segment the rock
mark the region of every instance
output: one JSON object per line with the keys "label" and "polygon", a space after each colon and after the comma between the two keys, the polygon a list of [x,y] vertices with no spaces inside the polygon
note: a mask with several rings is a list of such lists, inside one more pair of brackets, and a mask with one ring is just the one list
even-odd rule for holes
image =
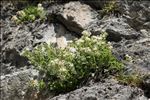
{"label": "rock", "polygon": [[106,31],[108,34],[108,39],[109,41],[113,41],[117,42],[121,40],[123,39],[121,38],[130,39],[135,39],[139,37],[140,33],[137,32],[131,27],[127,24],[125,19],[124,18],[120,18],[110,17],[106,19],[107,18],[105,18],[97,23],[93,24],[92,25],[88,27],[88,30],[92,32],[93,34],[97,35],[101,33],[102,31]]}
{"label": "rock", "polygon": [[57,33],[56,37],[56,41],[58,48],[65,48],[67,46],[68,42],[70,42],[75,39],[75,36],[74,36],[70,34],[69,33],[65,28],[63,28],[65,27],[60,24],[56,24],[55,27],[55,32]]}
{"label": "rock", "polygon": [[[71,41],[85,29],[92,32],[95,35],[100,34],[101,31],[105,30],[109,34],[107,39],[112,42],[113,48],[113,54],[119,59],[123,61],[126,54],[130,56],[132,60],[125,63],[125,67],[127,70],[127,72],[134,72],[139,71],[143,75],[148,75],[150,71],[150,33],[150,16],[150,5],[149,1],[120,0],[120,6],[119,11],[123,14],[117,18],[114,16],[104,16],[104,18],[100,20],[98,18],[99,14],[95,10],[95,8],[102,9],[105,3],[110,1],[94,0],[81,0],[77,2],[69,0],[67,0],[64,2],[56,0],[58,4],[51,3],[47,4],[45,1],[44,7],[49,12],[48,17],[57,18],[55,19],[49,19],[44,23],[38,20],[32,23],[28,23],[20,25],[16,25],[10,20],[13,15],[15,15],[17,10],[23,8],[27,4],[15,5],[10,2],[1,3],[0,6],[2,15],[0,15],[2,19],[0,23],[1,28],[1,32],[2,38],[0,38],[1,43],[0,47],[1,51],[0,54],[2,58],[0,65],[2,71],[0,71],[1,79],[0,93],[4,96],[0,98],[3,100],[33,100],[32,96],[37,96],[35,91],[28,91],[29,87],[29,81],[33,79],[37,79],[39,76],[38,71],[34,69],[32,65],[29,64],[27,58],[20,55],[24,49],[28,49],[32,50],[35,46],[41,43],[52,43],[56,44],[61,48],[66,48],[67,43]],[[149,100],[145,97],[149,97],[149,92],[150,82],[149,77],[143,80],[143,87],[140,89],[136,87],[132,87],[119,84],[118,82],[111,79],[107,79],[103,82],[92,83],[88,86],[84,86],[78,89],[71,92],[65,94],[61,94],[55,97],[50,96],[47,100],[114,100]],[[48,92],[44,90],[44,94]],[[45,97],[41,99],[46,100]]]}
{"label": "rock", "polygon": [[125,22],[123,19],[113,19],[115,20],[111,19],[110,23],[109,21],[107,22],[106,20],[107,27],[106,25],[105,29],[109,36],[108,38],[110,39],[108,40],[117,41],[122,38],[129,39],[136,39],[139,35],[139,33],[137,32],[126,23]]}
{"label": "rock", "polygon": [[91,0],[93,1],[89,0],[80,0],[83,2],[86,4],[87,4],[96,9],[102,9],[107,2],[112,1],[110,0],[105,1],[103,0]]}
{"label": "rock", "polygon": [[81,4],[80,2],[68,2],[70,3],[66,3],[60,10],[57,14],[57,16],[58,20],[59,20],[71,31],[78,33],[80,35],[81,35],[80,33],[88,26],[93,22],[97,20],[98,13],[95,11],[89,6],[85,4]]}
{"label": "rock", "polygon": [[[65,41],[70,41],[74,39],[76,37],[72,35],[65,29],[65,27],[60,24],[56,23],[57,24],[49,24],[45,23],[41,24],[41,23],[37,21],[37,22],[27,24],[25,27],[25,25],[11,26],[10,27],[11,23],[10,23],[2,28],[2,37],[3,35],[2,42],[2,50],[1,54],[3,59],[2,60],[3,63],[7,64],[5,67],[5,65],[1,67],[3,68],[8,70],[9,69],[6,67],[10,62],[10,66],[16,66],[16,69],[20,68],[26,65],[27,65],[27,59],[24,57],[19,55],[21,54],[24,49],[28,49],[31,50],[37,45],[41,43],[45,43],[49,44],[52,43],[56,43],[57,38],[61,37],[62,36],[67,40]],[[10,67],[9,70],[11,70]],[[8,72],[10,71],[6,71]]]}
{"label": "rock", "polygon": [[144,98],[143,100],[149,100],[144,96],[144,95],[142,91],[139,88],[127,86],[117,84],[117,82],[112,79],[111,80],[107,80],[103,83],[100,83],[100,82],[96,84],[94,84],[91,86],[83,87],[81,88],[66,94],[60,95],[53,98],[46,99],[49,100],[130,100],[128,99],[135,100],[142,100],[142,99],[139,98]]}
{"label": "rock", "polygon": [[65,37],[64,36],[60,36],[62,37],[57,38],[57,44],[58,48],[65,48],[67,46],[67,42]]}
{"label": "rock", "polygon": [[118,43],[114,43],[113,41],[112,45],[113,43],[114,54],[116,54],[121,57],[125,60],[124,57],[127,53],[130,57],[131,55],[132,60],[131,64],[128,60],[127,64],[128,62],[130,67],[129,68],[133,70],[131,71],[138,71],[136,70],[140,71],[141,75],[142,73],[146,75],[150,72],[150,46],[149,47],[150,43],[150,38],[142,38],[138,40],[132,40],[128,41],[130,40],[126,41],[128,40],[123,40]]}
{"label": "rock", "polygon": [[[39,26],[33,33],[36,38],[34,42],[36,43],[40,43],[44,42],[48,44],[52,43],[56,43],[56,37],[55,28],[53,24],[47,25],[48,24],[43,24]],[[40,35],[42,37],[40,39],[36,37]]]}
{"label": "rock", "polygon": [[121,11],[123,15],[127,20],[130,26],[137,30],[140,30],[142,28],[146,29],[145,28],[149,29],[148,28],[150,27],[144,27],[144,24],[148,22],[150,22],[150,1],[145,0],[141,1],[125,0],[127,1],[119,1],[121,2],[120,5],[120,13]]}
{"label": "rock", "polygon": [[143,82],[143,85],[140,87],[144,90],[145,96],[147,96],[149,99],[150,97],[150,90],[149,92],[150,88],[150,74],[146,76]]}
{"label": "rock", "polygon": [[[55,24],[52,23],[48,25],[46,24],[41,24],[43,25],[39,26],[40,28],[37,32],[37,30],[34,32],[33,33],[36,38],[34,42],[37,43],[42,43],[44,42],[48,44],[54,43],[52,44],[58,44],[57,42],[59,41],[56,41],[60,39],[60,37],[61,37],[65,38],[61,41],[64,42],[65,45],[67,45],[67,41],[68,42],[76,38],[75,37],[75,36],[72,35],[68,32],[70,31],[67,31],[63,25],[57,23]],[[38,35],[39,37],[39,35],[43,37],[39,39],[40,38],[37,38]]]}
{"label": "rock", "polygon": [[18,72],[14,72],[13,74],[9,74],[2,76],[1,77],[1,81],[0,79],[1,83],[0,92],[2,96],[1,97],[2,100],[24,100],[24,97],[27,91],[27,89],[29,86],[29,84],[30,80],[31,80],[38,76],[38,71],[29,69],[29,70],[20,71]]}
{"label": "rock", "polygon": [[[125,20],[123,19],[117,19],[113,18],[115,19],[111,18],[113,19],[106,21],[106,25],[107,25],[105,28],[107,33],[108,33],[110,38],[112,38],[109,40],[116,40],[117,42],[117,39],[122,38],[122,37],[126,39],[134,39],[138,37],[139,35],[139,33],[137,32],[126,23],[125,24]],[[117,37],[119,38],[114,38]]]}
{"label": "rock", "polygon": [[[13,12],[14,11],[9,10],[7,13],[7,10],[4,16],[3,14],[3,18],[1,22],[1,31],[2,35],[0,49],[1,47],[1,52],[0,52],[2,59],[0,65],[1,69],[0,73],[1,77],[1,84],[0,91],[3,97],[0,98],[3,100],[28,100],[33,99],[25,92],[28,92],[29,85],[29,81],[34,78],[36,79],[38,76],[38,74],[35,69],[32,68],[35,66],[31,66],[28,62],[28,58],[22,56],[21,54],[25,48],[26,49],[32,50],[35,46],[45,42],[46,43],[50,44],[51,43],[57,43],[56,39],[60,37],[60,36],[64,36],[66,39],[66,41],[70,41],[76,37],[72,36],[68,30],[62,25],[58,23],[42,23],[38,20],[34,21],[36,22],[31,23],[16,25],[12,23],[9,12],[11,11],[11,16]],[[1,12],[4,12],[7,7],[6,5],[6,8]],[[9,9],[9,4],[8,7]]]}
{"label": "rock", "polygon": [[150,32],[150,31],[146,30],[147,29],[141,29],[140,31],[144,38],[145,37],[150,37],[149,31]]}
{"label": "rock", "polygon": [[[15,8],[13,4],[10,2],[3,1],[0,3],[1,13],[4,13],[0,15],[1,19],[5,19],[6,17],[10,17],[14,12]],[[4,5],[5,5],[5,6],[4,7]]]}

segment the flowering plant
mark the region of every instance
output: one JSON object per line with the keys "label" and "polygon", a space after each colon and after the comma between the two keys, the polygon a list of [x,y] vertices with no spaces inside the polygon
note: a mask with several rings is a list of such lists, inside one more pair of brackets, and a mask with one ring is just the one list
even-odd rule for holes
{"label": "flowering plant", "polygon": [[43,44],[34,49],[32,52],[26,51],[25,50],[24,56],[28,57],[28,58],[34,66],[35,66],[41,71],[45,73],[45,77],[43,79],[46,85],[50,90],[54,90],[59,92],[66,91],[64,92],[69,91],[76,88],[80,83],[88,77],[90,77],[91,74],[96,73],[102,74],[104,77],[106,73],[110,75],[110,74],[114,74],[118,72],[123,68],[121,63],[113,56],[110,48],[110,44],[109,44],[105,41],[107,34],[108,33],[103,33],[99,36],[90,36],[89,32],[85,31],[84,30],[83,35],[80,39],[79,39],[69,44],[68,45],[65,49],[57,48],[56,48],[51,45]]}
{"label": "flowering plant", "polygon": [[45,19],[46,13],[44,10],[44,9],[41,4],[38,4],[37,8],[36,6],[29,6],[26,8],[17,12],[17,15],[13,16],[12,19],[14,21],[17,23],[19,23],[27,21],[34,21],[36,19],[40,18],[41,20]]}

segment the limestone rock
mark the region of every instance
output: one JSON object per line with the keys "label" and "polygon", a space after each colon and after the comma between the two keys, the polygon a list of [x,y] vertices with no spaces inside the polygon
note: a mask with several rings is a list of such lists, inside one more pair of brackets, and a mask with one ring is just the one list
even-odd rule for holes
{"label": "limestone rock", "polygon": [[117,81],[116,81],[112,79],[110,80],[105,80],[105,82],[103,83],[98,83],[91,86],[82,87],[82,88],[76,90],[69,93],[54,97],[55,98],[50,98],[46,100],[130,100],[128,99],[137,100],[148,100],[144,95],[142,91],[140,89],[133,87],[121,85],[117,84]]}
{"label": "limestone rock", "polygon": [[84,29],[95,21],[97,20],[98,13],[95,11],[89,6],[85,4],[81,4],[80,2],[68,2],[70,3],[66,3],[60,11],[59,13],[58,11],[58,20],[59,20],[71,31],[73,31],[80,34]]}

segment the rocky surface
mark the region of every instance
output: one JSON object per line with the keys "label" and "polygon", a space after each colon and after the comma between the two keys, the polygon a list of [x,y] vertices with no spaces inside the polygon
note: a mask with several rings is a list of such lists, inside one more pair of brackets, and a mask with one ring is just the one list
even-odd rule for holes
{"label": "rocky surface", "polygon": [[1,91],[0,89],[1,95],[1,99],[4,100],[23,100],[29,86],[29,82],[38,76],[38,71],[37,71],[33,69],[26,69],[26,70],[15,72],[12,74],[8,74],[4,76],[1,76]]}
{"label": "rocky surface", "polygon": [[[27,58],[20,55],[24,49],[28,49],[32,50],[37,45],[44,42],[49,44],[52,43],[56,44],[58,47],[63,48],[67,45],[68,42],[78,37],[82,31],[86,29],[90,31],[95,35],[100,34],[100,32],[105,30],[108,34],[107,40],[110,41],[113,47],[113,52],[116,57],[124,62],[125,66],[128,72],[134,72],[139,71],[142,75],[146,75],[150,74],[150,10],[150,1],[119,0],[120,5],[119,10],[122,14],[119,16],[115,16],[111,15],[103,18],[99,18],[99,14],[96,9],[102,9],[103,5],[106,2],[99,0],[97,2],[93,0],[93,2],[85,0],[78,0],[69,2],[68,1],[61,3],[55,4],[48,2],[43,2],[43,5],[48,14],[47,15],[48,19],[44,22],[37,20],[32,23],[28,23],[20,25],[15,25],[11,20],[11,18],[17,11],[26,6],[26,4],[20,4],[23,6],[15,5],[11,2],[2,2],[0,6],[1,10],[1,19],[0,23],[1,31],[1,37],[0,39],[1,43],[0,47],[1,51],[0,53],[1,57],[1,69],[0,73],[1,77],[1,84],[0,88],[1,96],[2,100],[33,100],[33,98],[29,97],[26,93],[29,86],[29,81],[38,77],[38,72],[33,66],[29,64]],[[88,86],[85,86],[74,91],[51,98],[50,96],[47,100],[148,100],[150,97],[150,77],[148,77],[144,80],[144,84],[141,88],[121,85],[116,81],[111,79],[107,79],[103,82],[93,83]],[[132,60],[125,62],[124,61],[127,54],[132,58]],[[48,18],[54,18],[54,21],[52,21]]]}
{"label": "rocky surface", "polygon": [[82,4],[79,2],[72,2],[65,4],[60,10],[57,15],[58,19],[59,20],[71,31],[73,31],[80,34],[80,33],[88,27],[93,22],[97,20],[98,13],[88,5],[84,4]]}
{"label": "rocky surface", "polygon": [[124,59],[125,59],[125,55],[129,55],[131,58],[131,60],[127,62],[128,67],[134,71],[135,71],[139,70],[141,73],[145,73],[146,74],[150,73],[150,65],[149,67],[150,63],[149,61],[150,59],[150,54],[149,56],[150,50],[150,39],[148,38],[143,38],[145,39],[134,40],[130,40],[126,41],[126,40],[118,42],[119,43],[113,43],[113,47],[115,48],[114,51],[115,49],[114,53],[115,51],[117,55],[118,53],[118,58],[119,56],[122,57]]}
{"label": "rocky surface", "polygon": [[121,12],[122,12],[124,17],[127,19],[128,23],[131,27],[135,27],[133,28],[137,30],[144,29],[148,29],[149,31],[150,27],[150,23],[149,25],[150,18],[149,15],[150,17],[150,4],[148,0],[137,1],[131,0],[132,1],[128,0],[126,1],[121,1],[120,13]]}
{"label": "rocky surface", "polygon": [[109,40],[108,38],[109,41],[113,41],[117,42],[121,40],[123,39],[121,38],[124,38],[128,40],[131,39],[135,39],[139,37],[140,33],[139,33],[132,28],[132,27],[127,24],[129,23],[126,23],[126,19],[122,18],[117,18],[113,16],[110,18],[105,18],[96,23],[91,24],[88,28],[88,30],[92,32],[92,33],[97,35],[98,33],[99,35],[102,30],[107,32],[109,36]]}
{"label": "rocky surface", "polygon": [[102,84],[101,82],[94,84],[91,86],[83,87],[74,91],[71,92],[67,94],[58,96],[51,99],[46,99],[49,100],[131,100],[129,99],[134,100],[148,100],[148,99],[144,97],[142,91],[140,89],[128,86],[119,85],[118,82],[112,79],[108,80],[105,80]]}
{"label": "rocky surface", "polygon": [[0,71],[1,79],[1,85],[0,90],[2,97],[3,100],[11,100],[9,99],[16,100],[20,100],[24,99],[25,94],[27,91],[28,86],[29,88],[29,82],[33,79],[38,77],[38,73],[36,73],[36,71],[32,65],[31,67],[28,63],[27,58],[21,56],[22,51],[25,49],[29,49],[31,50],[37,45],[44,42],[48,44],[52,43],[60,45],[57,40],[61,37],[65,38],[63,39],[65,40],[61,40],[61,43],[68,44],[66,43],[75,38],[75,36],[71,35],[72,32],[67,31],[67,30],[64,26],[59,23],[49,23],[51,24],[46,23],[42,23],[38,20],[33,23],[28,23],[24,25],[15,25],[11,20],[11,16],[15,14],[14,5],[13,6],[12,3],[3,2],[6,3],[6,6],[1,6],[2,8],[2,12],[6,11],[4,15],[1,16],[1,43],[1,58],[2,56],[1,62],[1,66],[0,66],[2,70]]}

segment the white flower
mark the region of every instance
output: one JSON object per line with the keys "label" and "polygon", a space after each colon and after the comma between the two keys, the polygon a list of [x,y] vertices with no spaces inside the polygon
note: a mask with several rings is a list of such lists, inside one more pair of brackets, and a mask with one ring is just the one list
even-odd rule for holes
{"label": "white flower", "polygon": [[36,80],[31,80],[31,85],[36,86],[38,86],[38,81]]}
{"label": "white flower", "polygon": [[80,49],[86,52],[91,52],[91,49],[88,47],[84,48],[82,48]]}
{"label": "white flower", "polygon": [[84,40],[80,39],[76,41],[77,45],[79,45],[79,44],[84,42]]}
{"label": "white flower", "polygon": [[110,41],[109,43],[108,41],[109,49],[112,49],[113,47]]}
{"label": "white flower", "polygon": [[132,62],[133,61],[131,55],[130,57],[127,53],[125,56],[126,60]]}
{"label": "white flower", "polygon": [[102,36],[93,36],[91,37],[95,40],[102,40],[103,39]]}
{"label": "white flower", "polygon": [[42,7],[38,7],[37,10],[39,11],[43,11],[45,9]]}
{"label": "white flower", "polygon": [[94,77],[95,75],[95,73],[92,73],[91,76]]}
{"label": "white flower", "polygon": [[91,52],[91,50],[88,46],[86,49],[87,52]]}
{"label": "white flower", "polygon": [[95,46],[93,49],[95,51],[99,49]]}
{"label": "white flower", "polygon": [[29,17],[33,20],[35,20],[35,16],[33,15],[29,15]]}
{"label": "white flower", "polygon": [[100,36],[96,39],[101,40],[103,40],[103,38],[104,37]]}
{"label": "white flower", "polygon": [[89,36],[91,35],[91,33],[85,30],[81,33],[84,35]]}
{"label": "white flower", "polygon": [[109,49],[113,49],[113,45],[112,47],[110,44]]}
{"label": "white flower", "polygon": [[50,62],[53,64],[58,63],[59,59],[55,59]]}
{"label": "white flower", "polygon": [[111,46],[111,42],[107,42],[109,46],[110,44]]}
{"label": "white flower", "polygon": [[43,53],[45,51],[45,47],[42,46],[42,49],[41,49]]}
{"label": "white flower", "polygon": [[24,11],[22,10],[20,11],[19,11],[16,13],[20,16],[25,16],[26,15]]}
{"label": "white flower", "polygon": [[70,46],[69,51],[73,53],[76,52],[76,49],[72,47],[71,48]]}
{"label": "white flower", "polygon": [[105,39],[107,37],[108,33],[104,32],[99,36],[103,38],[101,39]]}
{"label": "white flower", "polygon": [[98,37],[96,36],[92,36],[93,39],[98,39]]}
{"label": "white flower", "polygon": [[104,41],[100,41],[98,45],[102,45],[106,43]]}
{"label": "white flower", "polygon": [[17,21],[18,20],[17,16],[14,16],[10,19],[13,21]]}
{"label": "white flower", "polygon": [[90,38],[89,37],[85,37],[86,42],[87,41],[90,41]]}
{"label": "white flower", "polygon": [[39,3],[38,6],[37,10],[42,11],[45,9],[41,6],[43,5]]}
{"label": "white flower", "polygon": [[69,63],[69,66],[71,67],[75,66],[71,63]]}
{"label": "white flower", "polygon": [[38,7],[42,7],[42,4],[40,3],[39,2]]}
{"label": "white flower", "polygon": [[127,53],[125,56],[125,57],[130,58],[131,58],[131,55],[130,57]]}
{"label": "white flower", "polygon": [[67,72],[67,69],[64,67],[62,67],[58,70],[61,72]]}

